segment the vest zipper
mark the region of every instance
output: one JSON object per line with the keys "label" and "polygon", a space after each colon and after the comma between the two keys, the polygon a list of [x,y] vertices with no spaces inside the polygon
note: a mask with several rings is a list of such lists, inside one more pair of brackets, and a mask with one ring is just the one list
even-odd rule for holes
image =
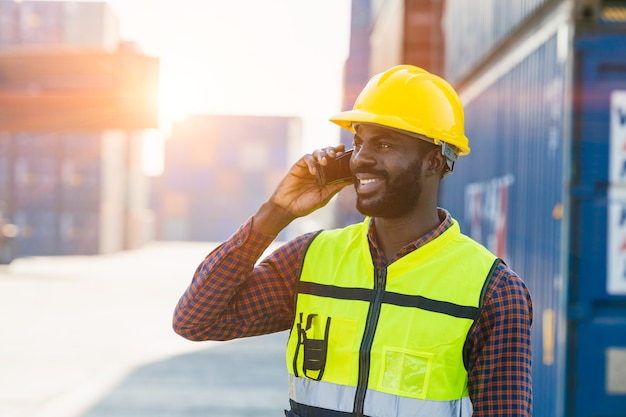
{"label": "vest zipper", "polygon": [[382,297],[385,289],[387,270],[386,269],[375,269],[374,282],[374,298],[370,303],[364,331],[364,335],[361,343],[359,355],[359,373],[354,405],[353,411],[353,415],[359,417],[363,417],[365,396],[367,391],[370,367],[371,355],[371,349],[380,313],[382,301]]}

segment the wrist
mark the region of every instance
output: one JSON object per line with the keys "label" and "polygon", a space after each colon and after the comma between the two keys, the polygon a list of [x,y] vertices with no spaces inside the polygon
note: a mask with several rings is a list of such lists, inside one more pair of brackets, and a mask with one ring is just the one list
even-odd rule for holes
{"label": "wrist", "polygon": [[252,226],[252,229],[267,235],[276,236],[296,218],[292,214],[282,207],[270,201],[264,203],[253,217],[254,219]]}

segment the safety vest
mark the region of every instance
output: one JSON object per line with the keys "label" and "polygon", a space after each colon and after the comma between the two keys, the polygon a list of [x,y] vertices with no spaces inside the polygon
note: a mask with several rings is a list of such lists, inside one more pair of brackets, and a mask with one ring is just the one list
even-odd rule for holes
{"label": "safety vest", "polygon": [[485,248],[462,234],[456,221],[440,236],[381,270],[374,268],[367,237],[369,218],[363,222],[343,229],[323,231],[314,239],[306,253],[297,290],[295,321],[289,337],[286,357],[289,374],[290,403],[306,411],[307,416],[326,415],[315,410],[325,409],[350,415],[375,417],[472,416],[472,407],[468,393],[468,376],[463,359],[463,347],[470,328],[478,316],[484,288],[499,260]]}

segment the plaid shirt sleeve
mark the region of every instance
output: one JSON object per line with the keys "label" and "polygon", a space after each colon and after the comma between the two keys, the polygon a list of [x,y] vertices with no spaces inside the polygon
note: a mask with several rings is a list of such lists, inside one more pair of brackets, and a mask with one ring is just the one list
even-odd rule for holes
{"label": "plaid shirt sleeve", "polygon": [[473,406],[473,417],[528,417],[532,415],[532,382],[531,378],[532,358],[530,332],[533,316],[531,296],[523,281],[510,269],[505,264],[500,264],[495,271],[487,288],[480,316],[470,332],[465,351],[468,358],[469,391]]}
{"label": "plaid shirt sleeve", "polygon": [[292,325],[294,313],[295,287],[305,250],[314,236],[313,233],[302,235],[276,249],[271,255],[257,263],[274,238],[252,230],[252,217],[226,241],[209,254],[200,264],[196,270],[191,283],[181,297],[174,311],[173,328],[180,335],[191,340],[225,340],[271,333],[289,329]]}

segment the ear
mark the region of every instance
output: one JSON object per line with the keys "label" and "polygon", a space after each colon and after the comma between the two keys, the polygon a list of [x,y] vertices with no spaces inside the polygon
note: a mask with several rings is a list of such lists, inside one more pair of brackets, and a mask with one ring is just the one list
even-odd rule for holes
{"label": "ear", "polygon": [[427,170],[429,174],[434,174],[442,177],[447,165],[446,157],[442,154],[440,146],[436,148],[431,150],[427,155],[425,159],[427,164]]}

